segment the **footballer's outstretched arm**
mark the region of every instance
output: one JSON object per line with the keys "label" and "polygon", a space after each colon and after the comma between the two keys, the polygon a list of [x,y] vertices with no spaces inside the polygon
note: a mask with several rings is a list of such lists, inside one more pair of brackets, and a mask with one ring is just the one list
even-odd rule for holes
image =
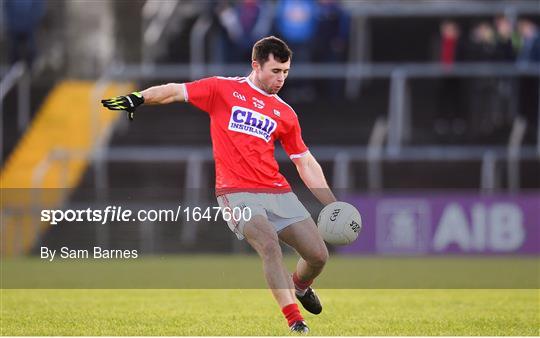
{"label": "footballer's outstretched arm", "polygon": [[167,84],[161,85],[151,87],[142,91],[141,93],[144,99],[144,104],[167,104],[175,102],[185,102],[185,85],[182,83],[171,83]]}
{"label": "footballer's outstretched arm", "polygon": [[337,200],[327,183],[323,172],[321,166],[310,152],[309,152],[302,156],[292,159],[302,180],[314,195],[322,204],[327,205]]}
{"label": "footballer's outstretched arm", "polygon": [[181,83],[170,83],[168,84],[160,85],[151,87],[140,92],[134,92],[130,94],[107,99],[101,100],[102,105],[111,110],[123,110],[127,112],[127,115],[130,120],[134,120],[134,113],[137,107],[143,104],[166,104],[176,102],[186,102],[185,84]]}

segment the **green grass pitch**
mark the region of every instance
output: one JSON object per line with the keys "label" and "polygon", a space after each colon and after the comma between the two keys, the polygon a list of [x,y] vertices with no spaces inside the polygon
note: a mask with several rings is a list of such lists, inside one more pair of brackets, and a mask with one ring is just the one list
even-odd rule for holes
{"label": "green grass pitch", "polygon": [[[288,333],[285,322],[268,290],[195,290],[2,290],[2,335],[169,335],[284,335]],[[540,324],[538,313],[538,290],[346,290],[324,289],[318,291],[324,302],[324,312],[318,316],[305,314],[313,335],[447,335],[538,335]]]}
{"label": "green grass pitch", "polygon": [[[23,289],[5,288],[11,282],[7,274],[13,271],[13,262],[4,261],[2,278],[4,287],[1,291],[1,335],[135,335],[170,336],[193,335],[288,335],[286,323],[269,291],[263,288],[229,289],[124,289],[120,288],[98,289]],[[414,335],[418,336],[441,335],[512,335],[540,335],[540,294],[537,286],[530,288],[472,289],[454,288],[443,289],[333,288],[330,279],[334,268],[347,269],[352,279],[375,272],[368,267],[380,265],[386,261],[376,258],[355,259],[348,263],[346,259],[334,258],[327,270],[326,285],[322,279],[318,291],[324,305],[323,313],[317,316],[303,312],[313,335],[331,336],[336,335]],[[416,259],[415,264],[448,268],[453,265],[463,266],[476,260],[465,258],[448,260]],[[515,269],[522,263],[524,268],[534,269],[529,277],[534,276],[539,260],[518,259],[513,262],[501,260]],[[180,265],[187,260],[193,263],[194,257],[172,257],[170,262],[164,263],[167,268]],[[237,260],[250,263],[263,275],[256,256]],[[196,264],[216,264],[216,257],[195,258]],[[139,269],[146,264],[155,266],[157,260],[141,258]],[[41,263],[27,258],[21,266],[31,267]],[[486,261],[479,260],[478,266],[486,266]],[[386,276],[390,277],[390,271],[382,271]],[[464,273],[463,278],[471,277],[470,273]],[[358,264],[364,268],[352,270]],[[293,257],[286,264],[294,263]],[[538,285],[537,280],[529,285]],[[224,256],[223,261],[232,260]],[[505,266],[499,262],[499,268]]]}

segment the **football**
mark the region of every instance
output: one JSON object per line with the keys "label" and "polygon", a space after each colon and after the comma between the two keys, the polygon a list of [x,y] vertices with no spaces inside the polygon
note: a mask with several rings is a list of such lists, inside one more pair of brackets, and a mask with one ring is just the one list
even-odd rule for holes
{"label": "football", "polygon": [[362,226],[361,216],[358,210],[352,205],[348,203],[338,201],[330,204],[323,208],[320,213],[317,221],[318,231],[326,242],[333,245],[346,245],[355,241],[360,233]]}

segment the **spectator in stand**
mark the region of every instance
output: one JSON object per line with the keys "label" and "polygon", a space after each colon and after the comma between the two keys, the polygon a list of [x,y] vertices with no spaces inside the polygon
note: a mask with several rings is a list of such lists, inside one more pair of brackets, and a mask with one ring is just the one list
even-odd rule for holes
{"label": "spectator in stand", "polygon": [[[348,14],[337,0],[319,0],[318,5],[316,19],[316,34],[318,42],[312,46],[313,62],[330,63],[339,63],[347,61],[350,24],[350,18]],[[340,80],[328,80],[326,81],[318,81],[316,84],[319,92],[335,99],[341,97],[344,90],[344,81]]]}
{"label": "spectator in stand", "polygon": [[486,20],[477,24],[472,31],[466,53],[466,60],[470,62],[488,62],[495,59],[495,53],[496,45],[495,32],[492,26]]}
{"label": "spectator in stand", "polygon": [[[438,116],[435,121],[435,126],[434,130],[446,140],[448,140],[448,134],[462,135],[466,130],[466,125],[463,114],[463,106],[461,98],[462,96],[460,91],[462,79],[456,77],[446,77],[440,81]],[[446,67],[451,67],[454,63],[462,60],[463,48],[460,36],[460,27],[455,21],[449,20],[443,20],[440,25],[439,50],[439,63]]]}
{"label": "spectator in stand", "polygon": [[516,57],[516,36],[514,33],[512,22],[504,15],[499,15],[494,20],[496,31],[496,48],[495,57],[497,61],[508,62],[513,62]]}
{"label": "spectator in stand", "polygon": [[[521,48],[518,53],[517,61],[518,65],[525,65],[531,63],[540,63],[540,32],[537,25],[530,18],[522,18],[518,20],[518,32],[521,38]],[[540,123],[537,119],[538,115],[537,111],[539,104],[539,82],[538,77],[523,77],[520,79],[519,102],[519,113],[527,119],[531,124]]]}
{"label": "spectator in stand", "polygon": [[521,18],[523,19],[518,20],[518,31],[521,37],[522,43],[521,48],[518,55],[517,63],[540,62],[540,33],[537,27],[533,21],[525,18]]}
{"label": "spectator in stand", "polygon": [[[317,15],[318,7],[316,2],[312,0],[280,0],[277,4],[275,16],[274,29],[279,37],[285,40],[294,52],[292,58],[298,64],[308,63],[313,62],[313,48],[317,31]],[[309,102],[314,100],[316,95],[313,81],[299,80],[293,80],[283,95],[289,100],[293,102]]]}
{"label": "spectator in stand", "polygon": [[211,24],[207,34],[206,48],[208,48],[208,52],[206,53],[205,58],[202,62],[217,63],[222,63],[226,62],[230,45],[227,31],[223,24],[223,19],[224,13],[228,12],[231,7],[230,1],[216,0],[207,0],[205,1],[201,1],[201,11],[199,16],[207,19],[211,21]]}
{"label": "spectator in stand", "polygon": [[37,52],[35,37],[36,30],[44,15],[45,9],[44,0],[4,0],[4,12],[6,16],[5,22],[9,41],[9,54],[10,62],[14,63],[21,60],[25,62],[30,67],[36,58]]}
{"label": "spectator in stand", "polygon": [[317,23],[317,2],[310,0],[280,0],[277,5],[275,20],[275,28],[277,32],[283,39],[287,41],[291,49],[295,51],[294,56],[295,62],[299,63],[312,61],[312,44],[316,35]]}
{"label": "spectator in stand", "polygon": [[345,62],[347,57],[350,23],[350,18],[337,0],[319,0],[316,15],[316,34],[318,42],[313,47],[314,60],[318,62]]}
{"label": "spectator in stand", "polygon": [[[497,79],[493,78],[478,77],[470,80],[469,99],[469,124],[471,131],[471,136],[475,137],[481,134],[488,134],[492,132],[495,126],[493,123],[494,116],[499,116],[496,97],[497,89]],[[488,22],[484,21],[479,23],[473,28],[472,32],[466,53],[466,61],[471,62],[491,62],[496,60],[496,38],[494,29]]]}
{"label": "spectator in stand", "polygon": [[[505,124],[509,125],[517,114],[517,91],[518,85],[516,79],[510,78],[499,78],[497,81],[497,94],[495,98],[498,102],[496,106],[500,114],[493,115],[493,123],[497,126],[501,126]],[[494,61],[508,63],[513,63],[516,59],[516,54],[518,39],[517,35],[513,28],[513,25],[510,19],[504,15],[499,15],[495,17],[494,23],[496,31],[496,40],[495,57]]]}
{"label": "spectator in stand", "polygon": [[271,5],[268,1],[256,0],[241,0],[234,6],[230,6],[220,12],[220,21],[224,28],[226,28],[229,45],[226,49],[226,62],[231,62],[233,63],[243,61],[251,58],[252,47],[254,43],[263,37],[269,35],[272,26],[273,14]]}
{"label": "spectator in stand", "polygon": [[460,35],[460,29],[458,25],[455,21],[450,20],[446,20],[441,23],[440,28],[440,62],[444,65],[451,65],[457,60],[455,59],[461,58],[461,54]]}

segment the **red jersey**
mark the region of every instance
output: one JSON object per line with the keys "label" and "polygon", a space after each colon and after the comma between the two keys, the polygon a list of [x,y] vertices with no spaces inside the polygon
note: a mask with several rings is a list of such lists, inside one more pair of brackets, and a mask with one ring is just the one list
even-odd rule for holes
{"label": "red jersey", "polygon": [[276,95],[269,94],[258,88],[246,77],[227,78],[223,77],[211,77],[185,84],[184,95],[187,101],[210,115],[210,127],[216,173],[216,196],[233,192],[244,192],[248,191],[281,193],[291,191],[290,186],[284,176],[280,173],[278,164],[274,156],[274,141],[279,140],[291,159],[301,157],[309,151],[302,139],[298,118],[293,109]]}

